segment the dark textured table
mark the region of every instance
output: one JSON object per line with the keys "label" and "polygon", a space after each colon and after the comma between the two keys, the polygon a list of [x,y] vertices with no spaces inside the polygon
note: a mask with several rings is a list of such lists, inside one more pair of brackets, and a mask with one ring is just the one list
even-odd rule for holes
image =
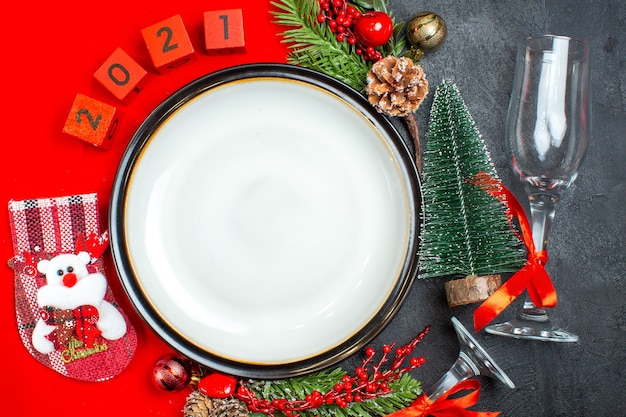
{"label": "dark textured table", "polygon": [[[456,82],[490,152],[501,179],[521,198],[522,190],[513,177],[504,145],[504,121],[512,84],[516,42],[530,34],[551,32],[591,40],[593,103],[593,135],[578,179],[563,195],[549,244],[550,260],[547,267],[557,287],[560,303],[550,314],[555,321],[581,337],[579,343],[563,344],[524,341],[477,333],[478,340],[518,386],[513,391],[498,382],[482,378],[481,398],[474,410],[500,410],[506,417],[626,416],[626,301],[624,252],[626,187],[626,45],[626,4],[625,0],[565,1],[440,0],[431,2],[388,0],[397,20],[406,21],[419,12],[432,11],[442,16],[448,24],[448,38],[440,49],[422,60],[432,91],[417,113],[421,129],[425,132],[435,87],[445,78]],[[221,68],[250,62],[285,61],[285,51],[278,47],[277,28],[269,21],[267,0],[230,0],[219,2],[160,2],[111,0],[107,2],[3,2],[6,19],[1,71],[6,105],[0,117],[3,130],[0,201],[93,192],[100,193],[102,220],[106,219],[111,184],[121,156],[135,129],[156,105],[187,82]],[[108,416],[180,416],[187,392],[163,393],[153,386],[150,376],[155,359],[171,350],[152,333],[134,311],[107,256],[109,283],[139,333],[139,348],[128,369],[110,381],[94,384],[69,379],[39,364],[25,349],[16,330],[13,273],[6,265],[2,270],[0,313],[1,353],[5,362],[0,387],[0,415],[39,416],[103,415]],[[406,343],[428,324],[433,328],[415,352],[424,355],[428,362],[414,373],[427,389],[453,364],[460,350],[449,319],[454,315],[471,330],[474,305],[449,308],[445,300],[444,279],[416,280],[400,311],[372,344]],[[120,107],[122,118],[112,147],[105,152],[64,136],[61,130],[74,96],[79,92]],[[180,12],[199,51],[197,60],[165,75],[155,75],[139,30]],[[242,8],[246,14],[246,53],[213,57],[202,52],[202,12],[223,7]],[[146,88],[128,103],[118,103],[93,78],[94,72],[118,46],[152,72]],[[0,262],[13,256],[8,218],[0,223]],[[504,311],[500,318],[510,318],[519,311],[521,299]],[[361,362],[358,353],[343,364],[350,371]]]}
{"label": "dark textured table", "polygon": [[[549,33],[590,39],[593,130],[587,154],[576,181],[561,197],[548,247],[550,258],[547,268],[557,289],[560,304],[549,314],[557,323],[580,336],[580,342],[559,344],[498,337],[481,332],[475,336],[518,386],[511,391],[499,382],[482,378],[483,388],[476,410],[499,410],[508,417],[557,416],[626,415],[626,292],[624,243],[626,232],[626,170],[624,163],[626,156],[626,3],[619,1],[578,1],[556,0],[519,2],[507,1],[439,1],[426,4],[392,0],[390,4],[397,20],[407,20],[420,11],[431,11],[446,19],[448,38],[439,50],[427,55],[422,62],[432,87],[430,96],[418,111],[418,120],[424,131],[434,89],[444,78],[457,84],[490,152],[497,170],[504,183],[523,201],[523,191],[512,174],[504,145],[504,124],[513,78],[516,42],[530,34]],[[445,299],[443,280],[417,280],[406,302],[392,323],[375,342],[394,341],[431,323],[432,329],[419,351],[427,357],[427,364],[415,374],[427,388],[453,364],[459,349],[449,319],[453,314],[471,330],[474,305],[448,309]],[[521,297],[498,318],[512,318],[521,308]]]}

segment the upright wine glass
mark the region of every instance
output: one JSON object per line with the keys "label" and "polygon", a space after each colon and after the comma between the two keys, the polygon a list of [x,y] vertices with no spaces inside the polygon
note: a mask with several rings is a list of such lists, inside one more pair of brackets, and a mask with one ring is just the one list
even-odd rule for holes
{"label": "upright wine glass", "polygon": [[[529,199],[533,240],[537,251],[545,250],[560,194],[574,181],[584,156],[589,138],[591,113],[589,91],[589,46],[587,41],[552,35],[530,36],[518,46],[515,77],[506,120],[506,140],[511,153],[513,169],[523,184]],[[505,323],[490,325],[485,330],[490,333],[518,338],[560,342],[574,342],[578,340],[578,336],[554,326],[549,320],[545,309],[535,306],[527,295],[521,314],[517,318]]]}

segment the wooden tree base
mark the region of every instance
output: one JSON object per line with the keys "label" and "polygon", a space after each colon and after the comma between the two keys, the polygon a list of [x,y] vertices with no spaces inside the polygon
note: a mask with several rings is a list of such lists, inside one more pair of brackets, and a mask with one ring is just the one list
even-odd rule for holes
{"label": "wooden tree base", "polygon": [[447,299],[449,307],[454,307],[483,301],[496,291],[501,285],[501,278],[499,274],[496,275],[477,276],[475,275],[446,282],[445,285]]}

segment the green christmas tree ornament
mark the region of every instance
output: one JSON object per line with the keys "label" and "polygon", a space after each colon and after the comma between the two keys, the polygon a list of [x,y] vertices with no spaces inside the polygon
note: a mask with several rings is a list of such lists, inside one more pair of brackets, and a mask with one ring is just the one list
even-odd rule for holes
{"label": "green christmas tree ornament", "polygon": [[501,284],[499,273],[516,272],[525,262],[525,253],[521,243],[509,225],[504,205],[478,187],[466,181],[481,171],[497,178],[497,174],[485,145],[456,85],[450,81],[443,81],[436,90],[432,105],[423,158],[423,175],[422,184],[424,204],[420,254],[420,278],[447,277],[456,279],[445,283],[450,307],[485,300]]}

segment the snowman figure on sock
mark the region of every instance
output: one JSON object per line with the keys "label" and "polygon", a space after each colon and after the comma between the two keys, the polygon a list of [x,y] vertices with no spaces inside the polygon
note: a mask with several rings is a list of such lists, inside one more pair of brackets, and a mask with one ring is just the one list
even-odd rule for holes
{"label": "snowman figure on sock", "polygon": [[98,337],[110,340],[117,340],[124,336],[127,330],[126,323],[122,315],[114,306],[104,299],[107,288],[107,280],[101,272],[89,273],[87,266],[91,260],[88,252],[80,252],[76,254],[60,254],[51,259],[40,260],[37,264],[38,271],[46,275],[46,284],[37,290],[37,302],[41,309],[41,316],[36,323],[32,336],[33,347],[40,353],[47,354],[66,347],[69,341],[73,338],[91,348]]}

